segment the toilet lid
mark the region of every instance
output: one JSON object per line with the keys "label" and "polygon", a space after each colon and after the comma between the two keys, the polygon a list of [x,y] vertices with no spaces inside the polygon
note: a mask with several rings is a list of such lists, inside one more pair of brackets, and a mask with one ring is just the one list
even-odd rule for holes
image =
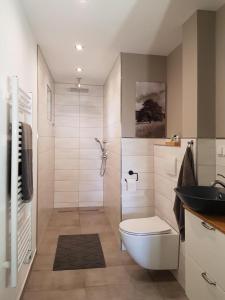
{"label": "toilet lid", "polygon": [[131,219],[125,220],[120,223],[120,230],[121,230],[128,233],[136,235],[146,235],[163,234],[170,233],[171,231],[171,227],[164,221],[157,216],[153,216],[155,217],[143,218],[135,219]]}

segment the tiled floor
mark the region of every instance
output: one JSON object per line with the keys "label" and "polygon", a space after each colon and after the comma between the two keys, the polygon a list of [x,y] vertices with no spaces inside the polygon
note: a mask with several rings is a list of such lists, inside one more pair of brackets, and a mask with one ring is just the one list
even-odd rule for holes
{"label": "tiled floor", "polygon": [[[66,210],[56,210],[54,211],[44,238],[37,256],[34,262],[33,267],[24,292],[22,300],[68,300],[100,300],[104,299],[109,300],[159,300],[170,299],[185,300],[186,298],[183,290],[174,278],[169,272],[150,272],[139,267],[132,260],[125,252],[121,252],[111,228],[103,210],[91,211],[80,210],[82,211],[65,209]],[[53,272],[52,269],[57,242],[58,235],[63,234],[77,234],[80,233],[99,233],[103,249],[107,268],[67,271],[57,271]]]}

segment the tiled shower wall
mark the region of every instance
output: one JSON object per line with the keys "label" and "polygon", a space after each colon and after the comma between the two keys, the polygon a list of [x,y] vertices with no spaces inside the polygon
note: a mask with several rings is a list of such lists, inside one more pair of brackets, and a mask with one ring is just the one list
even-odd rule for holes
{"label": "tiled shower wall", "polygon": [[103,206],[103,179],[99,174],[100,162],[101,164],[99,146],[93,138],[97,137],[102,141],[103,131],[103,88],[100,86],[84,86],[89,91],[85,93],[73,91],[74,85],[70,84],[56,84],[55,91],[55,188],[54,205],[56,208],[65,207],[74,207]]}

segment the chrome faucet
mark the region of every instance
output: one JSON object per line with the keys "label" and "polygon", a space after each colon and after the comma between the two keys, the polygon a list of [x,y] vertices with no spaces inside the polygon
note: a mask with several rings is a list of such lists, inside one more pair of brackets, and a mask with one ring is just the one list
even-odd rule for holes
{"label": "chrome faucet", "polygon": [[[212,184],[211,186],[214,187],[218,184],[219,185],[221,185],[224,189],[225,187],[225,182],[224,182],[220,180],[216,179]],[[216,175],[225,179],[225,176],[221,174],[218,174]]]}

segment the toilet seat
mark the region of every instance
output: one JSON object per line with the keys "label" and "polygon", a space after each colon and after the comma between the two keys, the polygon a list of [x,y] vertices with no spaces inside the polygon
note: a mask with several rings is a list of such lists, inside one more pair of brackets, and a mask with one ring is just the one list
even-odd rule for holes
{"label": "toilet seat", "polygon": [[164,221],[157,216],[153,216],[155,217],[144,218],[134,219],[130,219],[122,221],[119,226],[120,230],[125,233],[132,235],[152,235],[167,234],[171,232],[171,227]]}

